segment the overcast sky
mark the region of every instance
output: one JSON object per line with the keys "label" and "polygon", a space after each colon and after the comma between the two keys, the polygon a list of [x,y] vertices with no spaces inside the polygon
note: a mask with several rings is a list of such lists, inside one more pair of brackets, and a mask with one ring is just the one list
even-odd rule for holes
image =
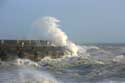
{"label": "overcast sky", "polygon": [[125,0],[0,0],[0,38],[3,39],[11,39],[25,37],[27,36],[29,32],[32,25],[33,21],[41,17],[48,16],[52,16],[57,18],[61,20],[61,29],[66,32],[70,39],[76,42],[100,42],[119,43],[124,43],[125,41]]}

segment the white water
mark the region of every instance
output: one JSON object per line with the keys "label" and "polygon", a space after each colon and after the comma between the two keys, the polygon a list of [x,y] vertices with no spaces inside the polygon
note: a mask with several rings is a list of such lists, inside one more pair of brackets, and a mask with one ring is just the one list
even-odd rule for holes
{"label": "white water", "polygon": [[26,59],[17,59],[16,61],[6,62],[1,62],[0,69],[1,67],[0,72],[0,83],[62,83],[58,81],[53,77],[53,76],[46,71],[40,70],[38,69],[40,68],[39,64],[30,60]]}
{"label": "white water", "polygon": [[76,45],[68,39],[68,37],[65,32],[64,32],[60,29],[60,25],[59,24],[60,20],[57,19],[57,18],[49,16],[44,16],[46,17],[39,18],[35,21],[34,21],[32,25],[33,25],[33,28],[31,30],[30,36],[29,38],[33,39],[35,38],[37,40],[46,40],[51,41],[54,46],[64,46],[66,47],[71,51],[72,55],[77,55],[78,49],[77,45]]}
{"label": "white water", "polygon": [[[43,59],[39,62],[34,62],[30,60],[26,59],[18,59],[14,61],[10,62],[1,62],[0,75],[0,83],[64,83],[70,83],[68,82],[74,83],[78,83],[79,79],[76,81],[70,81],[73,79],[79,78],[80,76],[81,75],[77,72],[75,71],[79,71],[79,67],[78,70],[67,70],[67,68],[79,65],[80,62],[82,65],[87,64],[92,64],[93,67],[94,68],[91,68],[87,67],[80,70],[82,72],[87,72],[86,69],[87,68],[87,70],[91,70],[92,71],[87,74],[88,75],[84,74],[83,75],[81,78],[89,79],[90,80],[94,78],[94,79],[98,79],[98,82],[96,83],[124,83],[124,79],[123,81],[121,80],[108,79],[108,78],[105,80],[105,78],[104,79],[104,80],[100,79],[100,78],[107,77],[109,77],[111,75],[112,78],[114,74],[118,75],[117,74],[119,75],[120,72],[124,73],[123,68],[124,70],[124,66],[119,63],[124,63],[124,55],[120,55],[116,56],[113,57],[113,53],[110,51],[102,50],[104,49],[94,46],[83,46],[83,49],[82,47],[79,47],[80,50],[79,51],[78,56],[67,56],[57,59],[52,59],[49,57],[47,57]],[[54,77],[54,76],[51,72],[51,74],[44,70],[45,69],[49,69],[53,72],[57,72],[59,75],[63,76],[64,79],[68,81],[66,82],[63,81],[65,80],[61,80],[61,81]],[[114,63],[116,64],[111,63],[111,66],[110,64],[106,64],[107,62],[107,58],[110,62],[114,61],[118,63]],[[99,66],[93,65],[94,64],[105,64],[105,65],[101,67]],[[59,71],[58,71],[58,69],[62,70],[63,68],[66,72],[67,73]],[[82,51],[82,49],[84,50],[86,47],[87,51],[87,52]],[[82,82],[82,83],[86,83],[83,79]],[[75,77],[73,78],[69,78],[68,80],[68,77]],[[85,58],[85,55],[86,57],[88,53],[88,57]],[[95,57],[96,58],[92,58],[91,56]],[[111,58],[108,56],[112,56]],[[39,68],[43,68],[43,70],[41,69]],[[100,58],[100,60],[97,59]],[[90,82],[89,82],[87,83],[92,83]],[[93,54],[95,53],[96,55]],[[101,60],[103,61],[100,61]],[[62,81],[64,82],[61,82]]]}

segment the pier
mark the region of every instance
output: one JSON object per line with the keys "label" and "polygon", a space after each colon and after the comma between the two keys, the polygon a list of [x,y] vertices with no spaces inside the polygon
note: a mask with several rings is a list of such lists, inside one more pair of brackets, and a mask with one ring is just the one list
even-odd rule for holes
{"label": "pier", "polygon": [[6,61],[7,60],[12,60],[18,58],[26,58],[36,61],[38,61],[47,56],[50,56],[52,58],[59,58],[65,55],[66,54],[68,54],[68,50],[65,47],[55,46],[52,45],[52,42],[48,41],[40,40],[0,40],[0,60]]}

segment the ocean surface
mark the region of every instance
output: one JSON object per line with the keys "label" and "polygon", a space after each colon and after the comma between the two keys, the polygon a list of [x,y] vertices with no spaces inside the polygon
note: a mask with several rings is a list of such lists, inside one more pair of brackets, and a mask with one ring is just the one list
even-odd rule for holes
{"label": "ocean surface", "polygon": [[0,61],[0,83],[125,83],[125,44],[94,44],[88,45],[90,44],[86,45],[83,45],[79,46],[79,52],[77,56],[72,56],[74,57],[68,56],[67,56],[61,59],[50,59],[48,56],[46,59],[42,60],[39,62],[34,62],[30,60],[26,59],[18,59],[14,61],[4,62]]}

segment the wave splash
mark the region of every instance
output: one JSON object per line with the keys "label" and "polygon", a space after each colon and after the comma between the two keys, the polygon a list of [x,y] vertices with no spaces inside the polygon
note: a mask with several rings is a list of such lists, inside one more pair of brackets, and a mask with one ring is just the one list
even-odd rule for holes
{"label": "wave splash", "polygon": [[66,33],[64,32],[58,27],[60,27],[59,22],[61,21],[57,19],[57,18],[49,16],[45,16],[45,17],[37,19],[34,23],[33,21],[33,28],[31,32],[31,35],[30,35],[32,39],[35,38],[37,40],[41,40],[39,39],[44,40],[52,41],[52,45],[55,46],[64,46],[68,48],[66,49],[69,49],[72,54],[73,55],[77,55],[78,49],[77,45],[76,45],[68,39],[68,37]]}

